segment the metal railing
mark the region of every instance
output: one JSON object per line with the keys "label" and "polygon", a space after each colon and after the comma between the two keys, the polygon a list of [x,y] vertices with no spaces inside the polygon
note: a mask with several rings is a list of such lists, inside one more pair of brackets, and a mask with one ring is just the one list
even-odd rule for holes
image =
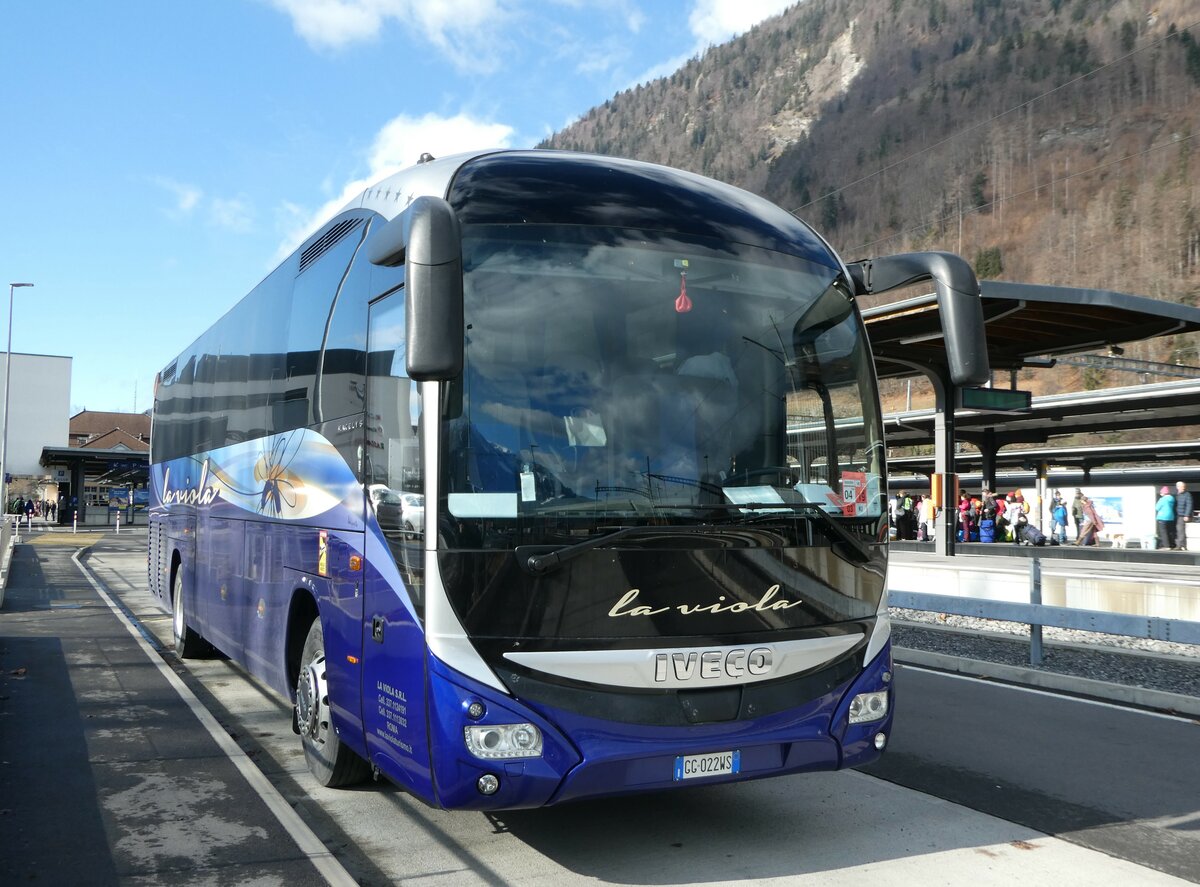
{"label": "metal railing", "polygon": [[888,599],[891,607],[1026,624],[1030,626],[1030,665],[1040,665],[1043,657],[1042,627],[1051,627],[1173,642],[1200,645],[1200,622],[1046,605],[1042,604],[1041,560],[1035,557],[1029,564],[1029,603],[1021,603],[920,592],[889,588]]}

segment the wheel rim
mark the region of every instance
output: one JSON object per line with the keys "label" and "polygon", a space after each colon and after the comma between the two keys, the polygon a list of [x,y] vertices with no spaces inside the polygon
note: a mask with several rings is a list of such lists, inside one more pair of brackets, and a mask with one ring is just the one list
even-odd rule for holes
{"label": "wheel rim", "polygon": [[323,743],[328,723],[323,711],[327,706],[327,688],[325,662],[324,654],[319,654],[301,671],[297,686],[297,719],[302,735],[317,743]]}
{"label": "wheel rim", "polygon": [[183,638],[184,632],[184,616],[182,600],[182,588],[177,582],[173,600],[173,630],[174,636],[177,641]]}

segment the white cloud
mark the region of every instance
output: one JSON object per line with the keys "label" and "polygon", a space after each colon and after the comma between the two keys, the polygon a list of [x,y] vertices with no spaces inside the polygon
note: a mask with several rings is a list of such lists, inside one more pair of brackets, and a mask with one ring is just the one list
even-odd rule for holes
{"label": "white cloud", "polygon": [[208,212],[211,223],[218,227],[241,233],[252,231],[253,223],[253,213],[249,203],[239,198],[212,198],[209,202]]}
{"label": "white cloud", "polygon": [[668,77],[683,66],[692,58],[698,55],[703,51],[703,46],[693,51],[666,60],[657,64],[640,75],[630,85],[645,84],[663,77]]}
{"label": "white cloud", "polygon": [[510,147],[514,134],[514,128],[504,124],[483,122],[462,114],[447,118],[431,113],[417,119],[404,114],[392,119],[378,132],[366,157],[368,168],[367,174],[345,184],[336,195],[313,213],[306,215],[293,204],[284,204],[280,217],[289,220],[288,233],[276,256],[276,261],[282,260],[321,225],[366,188],[395,172],[415,164],[423,152],[437,157],[479,149]]}
{"label": "white cloud", "polygon": [[201,188],[164,176],[151,176],[148,181],[171,194],[173,204],[163,212],[167,217],[177,221],[192,219],[200,219],[213,226],[241,233],[252,229],[254,215],[252,206],[242,198],[207,197]]}
{"label": "white cloud", "polygon": [[698,0],[689,18],[689,25],[701,48],[722,43],[739,34],[744,33],[763,20],[780,13],[789,6],[794,4],[795,0]]}
{"label": "white cloud", "polygon": [[383,23],[383,16],[375,3],[358,0],[268,0],[272,5],[291,17],[296,33],[311,45],[320,47],[339,48],[352,43],[372,38],[379,32]]}
{"label": "white cloud", "polygon": [[708,47],[721,44],[749,30],[762,21],[780,13],[790,6],[795,4],[796,0],[697,0],[689,17],[689,27],[696,41],[691,50],[658,63],[645,71],[630,83],[630,87],[669,76],[682,67],[691,59],[702,55]]}
{"label": "white cloud", "polygon": [[170,193],[174,199],[174,203],[171,209],[167,211],[168,215],[176,218],[190,215],[199,204],[203,196],[202,190],[195,186],[177,181],[168,177],[160,176],[152,176],[149,181]]}
{"label": "white cloud", "polygon": [[449,57],[455,65],[465,70],[490,70],[499,62],[494,33],[497,23],[507,15],[499,0],[266,0],[273,6],[290,17],[297,34],[315,48],[339,50],[351,44],[376,38],[389,20],[414,30]]}
{"label": "white cloud", "polygon": [[482,122],[461,113],[448,119],[431,113],[417,119],[402,114],[388,122],[377,134],[369,156],[369,161],[373,172],[379,172],[376,178],[413,164],[426,152],[439,156],[481,148],[509,146],[515,130],[508,125]]}

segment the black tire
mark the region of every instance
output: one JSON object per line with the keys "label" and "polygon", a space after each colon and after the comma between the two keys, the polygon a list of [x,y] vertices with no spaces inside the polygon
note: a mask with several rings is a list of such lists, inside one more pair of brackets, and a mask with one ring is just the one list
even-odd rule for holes
{"label": "black tire", "polygon": [[296,684],[295,716],[307,765],[314,778],[323,786],[334,788],[356,784],[366,779],[370,772],[368,764],[341,742],[331,723],[323,636],[320,620],[316,618],[309,629],[302,652]]}
{"label": "black tire", "polygon": [[196,658],[207,652],[208,648],[201,636],[188,626],[183,593],[183,569],[181,564],[176,571],[172,589],[172,597],[174,648],[176,653],[181,659]]}

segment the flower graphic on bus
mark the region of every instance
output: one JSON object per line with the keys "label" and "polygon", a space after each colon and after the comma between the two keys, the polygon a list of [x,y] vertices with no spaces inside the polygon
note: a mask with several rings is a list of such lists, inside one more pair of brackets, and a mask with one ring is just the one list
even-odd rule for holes
{"label": "flower graphic on bus", "polygon": [[281,516],[285,507],[290,511],[301,506],[299,489],[304,481],[289,470],[291,463],[299,452],[299,445],[290,449],[294,435],[276,438],[255,464],[254,477],[262,486],[259,495],[258,512]]}
{"label": "flower graphic on bus", "polygon": [[298,429],[280,435],[248,441],[155,466],[152,471],[159,500],[167,508],[182,505],[222,509],[231,507],[272,519],[287,520],[308,520],[337,510],[351,521],[361,510],[362,487],[336,447],[317,432],[307,429]]}

